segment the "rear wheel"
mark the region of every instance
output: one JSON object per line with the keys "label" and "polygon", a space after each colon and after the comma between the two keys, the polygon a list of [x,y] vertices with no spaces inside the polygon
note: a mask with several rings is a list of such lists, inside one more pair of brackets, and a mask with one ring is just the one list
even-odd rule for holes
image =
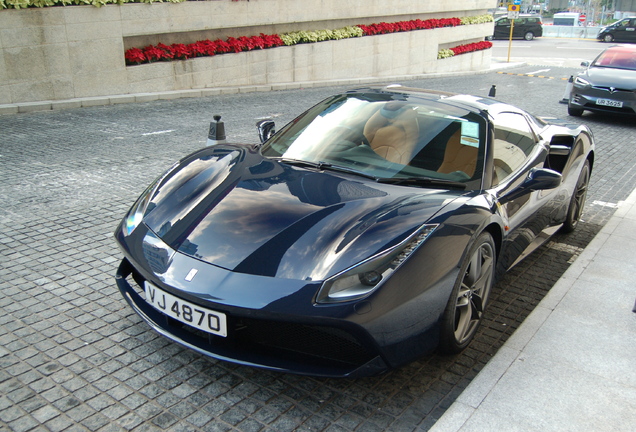
{"label": "rear wheel", "polygon": [[614,41],[614,38],[612,34],[607,34],[603,37],[603,41],[609,43]]}
{"label": "rear wheel", "polygon": [[472,340],[482,319],[494,280],[496,258],[495,251],[495,246],[492,236],[487,232],[483,232],[471,248],[460,268],[460,272],[445,310],[440,337],[440,351],[446,353],[457,353],[464,349]]}
{"label": "rear wheel", "polygon": [[576,187],[570,202],[567,214],[566,220],[560,230],[565,233],[569,233],[575,230],[579,223],[585,205],[591,169],[590,168],[589,160],[586,160],[577,181]]}
{"label": "rear wheel", "polygon": [[534,39],[534,33],[529,31],[525,33],[524,38],[526,41],[530,41]]}

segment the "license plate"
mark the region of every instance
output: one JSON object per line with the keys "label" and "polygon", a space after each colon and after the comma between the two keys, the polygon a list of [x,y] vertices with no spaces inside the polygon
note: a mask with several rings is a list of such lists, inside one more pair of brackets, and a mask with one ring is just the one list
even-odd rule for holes
{"label": "license plate", "polygon": [[226,318],[225,314],[208,309],[181,299],[166,292],[146,281],[145,284],[145,293],[146,301],[159,311],[181,322],[189,325],[205,332],[211,333],[219,336],[226,337],[227,333]]}
{"label": "license plate", "polygon": [[623,102],[606,99],[597,99],[596,104],[605,106],[622,108],[623,106]]}

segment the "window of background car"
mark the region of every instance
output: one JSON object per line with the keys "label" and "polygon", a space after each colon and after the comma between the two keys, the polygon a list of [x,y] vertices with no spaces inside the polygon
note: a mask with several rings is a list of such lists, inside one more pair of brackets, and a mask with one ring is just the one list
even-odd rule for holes
{"label": "window of background car", "polygon": [[495,137],[493,148],[494,169],[493,182],[493,186],[498,184],[508,177],[519,168],[523,165],[526,159],[533,151],[537,143],[534,135],[525,117],[520,114],[507,112],[498,114],[494,119]]}

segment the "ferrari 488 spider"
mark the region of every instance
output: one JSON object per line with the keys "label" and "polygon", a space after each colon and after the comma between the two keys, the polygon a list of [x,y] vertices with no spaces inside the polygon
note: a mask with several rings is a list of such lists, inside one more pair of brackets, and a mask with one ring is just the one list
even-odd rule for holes
{"label": "ferrari 488 spider", "polygon": [[494,280],[559,229],[566,232],[578,226],[594,161],[593,136],[586,127],[541,119],[493,99],[394,86],[361,88],[325,99],[275,133],[271,120],[258,123],[262,144],[219,144],[206,147],[180,160],[151,184],[127,213],[114,234],[124,256],[117,274],[117,284],[128,303],[150,326],[169,339],[217,359],[274,370],[321,376],[358,376],[376,374],[405,363],[437,348],[454,354],[469,345],[484,314]]}

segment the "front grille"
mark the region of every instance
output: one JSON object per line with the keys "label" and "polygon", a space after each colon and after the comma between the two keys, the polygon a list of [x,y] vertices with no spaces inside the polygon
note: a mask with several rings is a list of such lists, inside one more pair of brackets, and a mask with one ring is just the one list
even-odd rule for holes
{"label": "front grille", "polygon": [[240,320],[242,328],[236,332],[253,343],[280,350],[353,365],[360,365],[365,363],[373,357],[351,334],[339,328],[302,324],[249,319],[251,320]]}
{"label": "front grille", "polygon": [[[365,364],[375,357],[373,351],[351,332],[337,327],[271,320],[258,319],[239,317],[234,314],[227,313],[228,337],[221,337],[207,333],[162,314],[168,327],[173,328],[176,335],[187,331],[189,341],[200,347],[213,353],[222,351],[223,355],[239,359],[248,356],[261,356],[279,360],[283,362],[289,360],[328,367],[336,366],[351,368]],[[144,299],[144,278],[134,269],[128,280],[135,291]]]}
{"label": "front grille", "polygon": [[618,92],[622,92],[633,93],[633,90],[616,88],[611,87],[607,86],[592,86],[593,90],[594,89],[605,91],[612,94]]}
{"label": "front grille", "polygon": [[221,347],[225,350],[229,349],[236,352],[248,352],[269,357],[302,361],[318,365],[329,365],[340,364],[344,366],[360,366],[371,360],[374,356],[353,336],[348,332],[338,328],[314,325],[255,319],[245,319],[228,316],[228,337],[224,338],[206,333],[175,320],[168,319],[170,325],[186,330],[200,341],[208,346],[210,351],[214,352],[216,347]]}

